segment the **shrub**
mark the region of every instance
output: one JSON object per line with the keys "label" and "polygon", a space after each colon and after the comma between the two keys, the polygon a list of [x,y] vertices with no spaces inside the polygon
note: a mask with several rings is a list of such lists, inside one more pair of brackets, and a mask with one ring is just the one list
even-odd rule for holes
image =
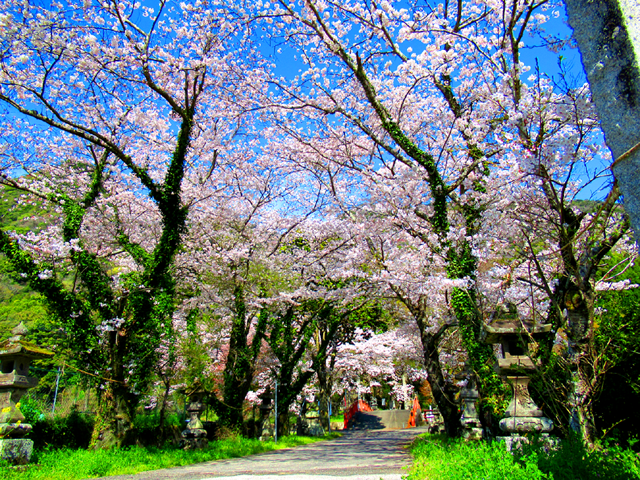
{"label": "shrub", "polygon": [[32,426],[36,424],[45,420],[45,416],[40,407],[35,400],[28,396],[24,396],[19,403],[21,411],[25,418],[25,423],[31,424]]}
{"label": "shrub", "polygon": [[126,445],[154,446],[161,447],[169,443],[178,443],[181,437],[180,433],[184,428],[184,423],[182,417],[178,414],[171,414],[166,416],[164,420],[164,425],[160,425],[160,417],[158,412],[154,412],[136,415],[133,427],[125,441]]}
{"label": "shrub", "polygon": [[74,408],[69,415],[63,417],[45,418],[32,423],[33,429],[29,437],[34,441],[34,447],[38,449],[47,447],[56,449],[63,448],[88,448],[90,442],[94,424],[94,420],[92,416],[80,413]]}

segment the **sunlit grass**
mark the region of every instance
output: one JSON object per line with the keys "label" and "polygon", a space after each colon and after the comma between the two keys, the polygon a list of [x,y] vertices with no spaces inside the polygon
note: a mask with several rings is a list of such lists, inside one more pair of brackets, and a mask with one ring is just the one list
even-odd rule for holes
{"label": "sunlit grass", "polygon": [[412,446],[414,461],[408,480],[462,480],[466,479],[489,480],[533,480],[537,479],[558,480],[621,480],[640,479],[640,460],[634,451],[622,449],[615,445],[602,445],[594,450],[588,451],[578,439],[572,438],[561,441],[556,449],[550,449],[541,442],[534,440],[531,444],[512,454],[506,451],[505,445],[501,442],[466,442],[459,440],[449,440],[442,436],[428,435],[417,439]]}
{"label": "sunlit grass", "polygon": [[95,451],[63,449],[38,451],[34,453],[32,464],[23,470],[0,467],[0,477],[4,480],[76,480],[116,475],[134,474],[146,471],[186,465],[208,461],[239,457],[312,443],[329,438],[335,438],[340,435],[334,434],[329,436],[317,438],[292,436],[279,439],[277,444],[272,441],[262,442],[258,440],[239,437],[210,442],[208,449],[187,451],[176,448],[152,448],[134,447],[119,449]]}

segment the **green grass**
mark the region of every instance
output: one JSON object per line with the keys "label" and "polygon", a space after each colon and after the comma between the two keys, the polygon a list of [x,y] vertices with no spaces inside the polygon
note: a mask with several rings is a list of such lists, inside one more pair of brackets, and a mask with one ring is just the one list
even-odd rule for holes
{"label": "green grass", "polygon": [[632,450],[624,450],[615,445],[605,445],[593,451],[589,451],[576,439],[564,439],[555,450],[550,450],[534,440],[531,445],[510,454],[501,442],[475,442],[467,443],[457,440],[449,440],[441,436],[429,435],[417,439],[411,447],[415,460],[407,480],[462,480],[466,479],[489,480],[535,480],[539,479],[556,480],[621,480],[640,479],[640,459]]}
{"label": "green grass", "polygon": [[4,480],[77,480],[105,476],[131,474],[146,471],[173,467],[208,461],[238,457],[311,443],[321,440],[339,436],[335,434],[327,437],[315,438],[294,436],[281,438],[276,445],[273,441],[262,442],[258,440],[239,437],[209,442],[209,447],[203,450],[187,451],[176,448],[149,448],[135,447],[119,449],[93,451],[65,449],[35,451],[31,463],[24,471],[0,466],[0,477]]}

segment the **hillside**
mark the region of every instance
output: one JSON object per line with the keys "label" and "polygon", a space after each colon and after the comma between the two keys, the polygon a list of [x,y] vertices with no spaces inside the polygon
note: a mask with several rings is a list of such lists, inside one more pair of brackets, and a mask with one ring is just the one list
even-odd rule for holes
{"label": "hillside", "polygon": [[[8,337],[12,328],[23,321],[33,333],[32,340],[36,340],[40,336],[37,332],[46,332],[47,312],[41,297],[22,282],[19,275],[14,271],[4,255],[0,254],[0,341]],[[21,192],[4,186],[0,191],[0,227],[7,231],[22,233],[43,230],[54,218],[51,212],[44,209],[41,203],[24,201]]]}

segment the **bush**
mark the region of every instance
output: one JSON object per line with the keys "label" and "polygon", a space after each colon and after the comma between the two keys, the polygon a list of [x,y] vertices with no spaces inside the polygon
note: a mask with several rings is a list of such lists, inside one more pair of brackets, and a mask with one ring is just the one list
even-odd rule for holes
{"label": "bush", "polygon": [[[47,448],[57,449],[64,448],[76,449],[89,447],[94,424],[94,415],[79,412],[74,408],[69,415],[48,418],[42,413],[34,401],[25,398],[25,403],[21,402],[20,408],[24,415],[26,423],[30,423],[34,427],[29,437],[34,441],[34,447],[38,449]],[[134,420],[133,428],[125,440],[125,445],[154,446],[160,447],[167,443],[177,443],[181,438],[180,433],[184,428],[184,422],[178,414],[167,415],[164,428],[160,428],[160,420],[157,411],[149,414],[137,415]]]}
{"label": "bush", "polygon": [[26,396],[19,402],[20,410],[25,418],[25,422],[33,426],[34,425],[45,420],[45,416],[40,407],[31,397]]}
{"label": "bush", "polygon": [[74,408],[70,414],[64,417],[56,417],[49,419],[44,418],[32,423],[33,429],[29,437],[34,441],[34,447],[38,449],[49,447],[55,449],[64,448],[69,448],[73,449],[82,448],[88,448],[90,442],[94,424],[94,420],[92,416],[80,413]]}
{"label": "bush", "polygon": [[180,433],[184,428],[184,422],[179,414],[172,414],[165,416],[164,425],[160,425],[160,419],[159,412],[153,411],[154,412],[136,415],[133,424],[133,429],[128,435],[125,441],[125,445],[152,446],[161,447],[169,443],[177,444],[181,438]]}

